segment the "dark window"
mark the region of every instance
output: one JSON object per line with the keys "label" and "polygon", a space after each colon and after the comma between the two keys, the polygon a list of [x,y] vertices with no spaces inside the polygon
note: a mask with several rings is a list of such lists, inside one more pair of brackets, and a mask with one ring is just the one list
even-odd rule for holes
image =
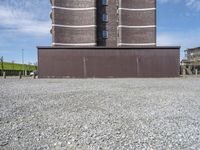
{"label": "dark window", "polygon": [[108,31],[107,30],[103,30],[102,33],[102,38],[107,39],[108,37]]}
{"label": "dark window", "polygon": [[102,1],[102,5],[108,5],[108,0],[100,0]]}
{"label": "dark window", "polygon": [[108,22],[108,15],[104,13],[103,15],[102,13],[102,21],[104,22]]}

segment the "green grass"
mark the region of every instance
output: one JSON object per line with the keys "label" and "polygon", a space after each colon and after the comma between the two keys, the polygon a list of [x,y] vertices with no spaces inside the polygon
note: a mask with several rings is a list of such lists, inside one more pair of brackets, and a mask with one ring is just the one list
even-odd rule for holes
{"label": "green grass", "polygon": [[[13,63],[5,62],[3,64],[3,69],[6,70],[23,70],[32,71],[37,70],[37,66],[31,65],[25,65]],[[2,64],[0,61],[0,70],[2,70]]]}

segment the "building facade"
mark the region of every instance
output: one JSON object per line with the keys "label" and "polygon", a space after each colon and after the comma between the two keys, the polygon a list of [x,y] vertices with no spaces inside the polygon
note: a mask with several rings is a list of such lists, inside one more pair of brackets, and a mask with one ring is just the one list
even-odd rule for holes
{"label": "building facade", "polygon": [[200,47],[197,47],[195,48],[188,49],[184,52],[186,52],[186,56],[188,60],[193,61],[200,61]]}
{"label": "building facade", "polygon": [[196,73],[200,73],[200,47],[195,47],[197,48],[192,48],[185,50],[185,55],[186,59],[183,59],[181,62],[182,72],[184,72],[183,74],[185,73],[191,75]]}
{"label": "building facade", "polygon": [[53,39],[52,45],[55,46],[105,46],[109,47],[130,46],[156,46],[156,0],[51,0],[52,8],[51,19],[52,17],[52,29],[51,31]]}
{"label": "building facade", "polygon": [[44,78],[48,77],[52,78],[93,78],[99,77],[103,78],[118,77],[122,78],[139,77],[175,77],[179,76],[180,70],[180,47],[164,46],[165,47],[156,46],[156,0],[51,0],[52,8],[51,19],[52,17],[52,46],[43,46],[38,47],[38,56],[39,78]]}

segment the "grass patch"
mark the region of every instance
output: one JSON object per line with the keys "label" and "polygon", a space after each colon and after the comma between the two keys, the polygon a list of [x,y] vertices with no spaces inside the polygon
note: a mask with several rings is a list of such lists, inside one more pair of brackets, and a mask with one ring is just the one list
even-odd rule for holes
{"label": "grass patch", "polygon": [[[29,65],[25,64],[25,65],[13,63],[5,62],[3,64],[3,70],[23,70],[32,71],[37,70],[37,66],[31,65]],[[2,64],[0,61],[0,70],[2,70]]]}

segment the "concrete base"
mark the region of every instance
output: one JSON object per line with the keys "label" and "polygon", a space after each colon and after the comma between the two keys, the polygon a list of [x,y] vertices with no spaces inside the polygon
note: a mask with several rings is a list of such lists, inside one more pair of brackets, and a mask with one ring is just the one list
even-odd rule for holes
{"label": "concrete base", "polygon": [[38,47],[38,60],[39,74],[39,78],[121,78],[144,77],[178,77],[180,72],[180,47],[121,47],[117,48],[101,47]]}

